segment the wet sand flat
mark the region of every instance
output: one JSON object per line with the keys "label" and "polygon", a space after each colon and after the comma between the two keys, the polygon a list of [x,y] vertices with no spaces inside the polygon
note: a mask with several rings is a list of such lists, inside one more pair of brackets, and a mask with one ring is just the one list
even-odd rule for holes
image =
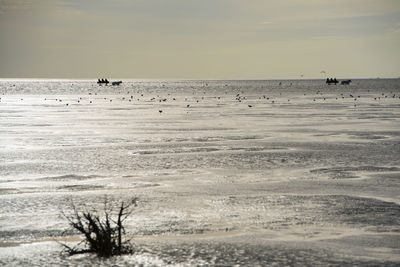
{"label": "wet sand flat", "polygon": [[[90,266],[94,264],[110,265],[179,266],[207,265],[226,266],[264,266],[268,265],[313,266],[395,266],[399,264],[400,238],[400,81],[383,80],[357,80],[348,86],[327,86],[321,80],[274,81],[127,81],[116,87],[99,86],[91,81],[0,81],[1,96],[0,111],[0,265],[40,266],[73,265]],[[56,241],[75,243],[80,239],[59,214],[68,208],[71,198],[79,208],[89,203],[100,208],[105,195],[118,199],[139,198],[139,205],[127,222],[127,231],[135,243],[136,250],[134,254],[101,261],[90,255],[68,257],[59,253],[62,248]]]}

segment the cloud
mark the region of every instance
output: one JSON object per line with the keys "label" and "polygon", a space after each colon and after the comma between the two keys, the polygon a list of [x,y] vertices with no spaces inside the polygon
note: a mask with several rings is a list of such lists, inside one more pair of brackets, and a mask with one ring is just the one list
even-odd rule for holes
{"label": "cloud", "polygon": [[259,24],[264,25],[269,25],[275,23],[271,21],[262,21],[264,22],[260,22]]}
{"label": "cloud", "polygon": [[331,38],[331,37],[340,38],[353,38],[363,36],[381,35],[394,30],[400,26],[400,12],[389,12],[385,14],[375,15],[349,16],[342,16],[323,18],[318,17],[296,18],[287,18],[272,20],[268,20],[268,23],[259,23],[255,30],[260,41],[281,40],[312,39]]}
{"label": "cloud", "polygon": [[33,6],[34,2],[33,0],[0,0],[0,14],[7,14],[10,12],[20,11],[23,10],[27,10]]}

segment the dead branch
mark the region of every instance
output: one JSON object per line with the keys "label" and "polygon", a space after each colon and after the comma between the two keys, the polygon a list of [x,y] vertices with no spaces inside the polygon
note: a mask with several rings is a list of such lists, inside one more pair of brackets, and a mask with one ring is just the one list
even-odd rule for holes
{"label": "dead branch", "polygon": [[[137,205],[137,198],[134,198],[127,202],[122,201],[118,206],[113,205],[113,203],[105,196],[103,210],[104,217],[102,219],[96,210],[78,210],[78,209],[72,200],[71,201],[72,215],[68,215],[64,212],[62,212],[62,216],[67,220],[70,226],[84,236],[84,243],[87,248],[72,247],[62,244],[66,253],[72,255],[86,253],[95,253],[101,257],[109,257],[114,255],[118,255],[126,253],[131,253],[133,250],[129,240],[124,239],[125,231],[124,222],[132,213],[132,207]],[[116,219],[113,219],[113,212],[117,207]]]}

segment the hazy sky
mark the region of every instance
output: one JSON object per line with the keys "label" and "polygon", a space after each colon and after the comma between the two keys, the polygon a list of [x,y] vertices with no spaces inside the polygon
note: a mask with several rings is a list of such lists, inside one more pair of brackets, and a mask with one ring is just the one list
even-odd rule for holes
{"label": "hazy sky", "polygon": [[400,77],[400,0],[0,0],[0,78],[96,78],[100,77],[117,78],[189,78],[246,79],[301,78],[348,77]]}

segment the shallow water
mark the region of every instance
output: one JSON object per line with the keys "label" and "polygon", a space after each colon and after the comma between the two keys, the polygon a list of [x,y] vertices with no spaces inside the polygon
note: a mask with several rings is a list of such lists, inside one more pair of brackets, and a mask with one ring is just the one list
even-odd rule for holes
{"label": "shallow water", "polygon": [[0,264],[34,265],[101,264],[91,256],[65,257],[58,254],[62,247],[55,241],[70,236],[76,238],[60,215],[60,210],[68,210],[70,197],[78,206],[86,204],[101,205],[105,194],[121,200],[138,195],[140,202],[127,226],[128,232],[136,240],[138,250],[135,254],[100,262],[104,265],[121,264],[168,265],[283,265],[399,265],[400,217],[400,79],[356,80],[349,86],[327,86],[320,80],[278,81],[183,81],[127,80],[120,86],[99,86],[92,81],[54,80],[0,80]]}

